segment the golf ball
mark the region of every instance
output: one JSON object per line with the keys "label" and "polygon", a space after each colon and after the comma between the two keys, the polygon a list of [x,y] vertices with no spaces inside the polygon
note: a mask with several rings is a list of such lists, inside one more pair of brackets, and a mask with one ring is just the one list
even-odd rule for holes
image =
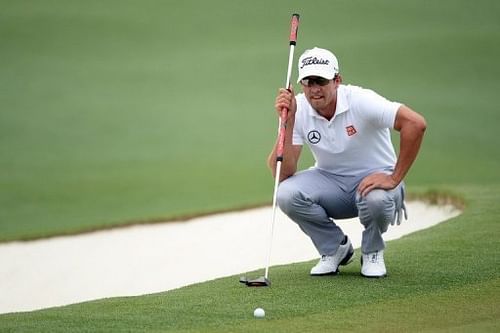
{"label": "golf ball", "polygon": [[264,309],[260,308],[256,308],[254,311],[254,317],[259,318],[263,318],[265,317],[265,313]]}

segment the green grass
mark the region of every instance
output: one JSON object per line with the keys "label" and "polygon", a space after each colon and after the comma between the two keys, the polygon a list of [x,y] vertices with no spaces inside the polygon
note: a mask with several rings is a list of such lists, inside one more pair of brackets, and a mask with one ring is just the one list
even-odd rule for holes
{"label": "green grass", "polygon": [[[420,155],[406,181],[413,197],[426,197],[437,202],[446,196],[463,205],[464,213],[448,223],[390,242],[386,256],[390,277],[382,280],[363,280],[359,275],[359,264],[350,265],[341,277],[312,280],[307,274],[311,262],[272,268],[273,287],[265,289],[243,288],[234,276],[151,296],[104,300],[28,313],[0,315],[0,331],[174,331],[179,332],[270,331],[348,331],[499,332],[499,231],[500,165],[497,100],[500,71],[500,3],[492,0],[394,1],[222,1],[51,1],[0,1],[0,241],[37,238],[254,205],[271,201],[272,181],[264,163],[276,133],[276,117],[272,107],[276,89],[283,84],[288,53],[288,22],[293,11],[302,14],[296,55],[313,46],[329,47],[337,53],[345,82],[372,88],[389,98],[406,103],[427,118],[428,128]],[[266,320],[253,320],[252,310],[259,305],[267,310]],[[303,167],[312,161],[307,155]]]}
{"label": "green grass", "polygon": [[[235,276],[195,285],[168,292],[139,297],[115,298],[21,314],[0,315],[0,331],[100,331],[189,332],[270,332],[350,331],[369,332],[376,331],[393,332],[410,331],[429,332],[452,331],[495,332],[500,328],[499,315],[500,278],[497,234],[500,230],[497,221],[500,211],[500,206],[492,204],[497,200],[498,187],[467,187],[466,201],[469,208],[460,216],[438,226],[390,242],[386,256],[389,272],[387,279],[371,280],[359,276],[360,265],[358,261],[346,267],[338,277],[314,278],[307,275],[312,262],[273,267],[270,275],[273,285],[268,288],[248,288],[240,284]],[[266,309],[266,318],[260,321],[253,318],[253,310],[256,306]]]}

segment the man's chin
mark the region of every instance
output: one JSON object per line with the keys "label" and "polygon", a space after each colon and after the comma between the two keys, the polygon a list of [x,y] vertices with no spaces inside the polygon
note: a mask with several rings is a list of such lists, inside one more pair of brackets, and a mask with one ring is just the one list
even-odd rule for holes
{"label": "man's chin", "polygon": [[323,107],[325,103],[324,104],[324,99],[311,99],[310,102],[311,106],[316,109],[322,108]]}

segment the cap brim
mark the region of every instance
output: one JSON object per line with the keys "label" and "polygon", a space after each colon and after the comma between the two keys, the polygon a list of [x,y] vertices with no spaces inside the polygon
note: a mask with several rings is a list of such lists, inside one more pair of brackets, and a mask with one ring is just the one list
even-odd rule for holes
{"label": "cap brim", "polygon": [[331,80],[334,78],[337,73],[327,73],[321,72],[323,73],[319,73],[316,71],[307,71],[300,73],[298,79],[297,78],[297,83],[300,83],[301,80],[307,77],[313,76],[317,77],[321,77],[326,79]]}

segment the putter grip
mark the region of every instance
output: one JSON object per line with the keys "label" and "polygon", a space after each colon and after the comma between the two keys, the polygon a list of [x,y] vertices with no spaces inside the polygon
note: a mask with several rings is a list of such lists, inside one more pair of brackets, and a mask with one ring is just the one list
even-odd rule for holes
{"label": "putter grip", "polygon": [[299,23],[299,19],[300,15],[298,14],[293,14],[291,20],[290,42],[290,45],[296,45],[297,36]]}
{"label": "putter grip", "polygon": [[286,107],[281,110],[280,119],[280,126],[278,140],[276,155],[276,160],[279,161],[283,161],[284,145],[285,140],[286,122],[287,115],[288,111]]}

